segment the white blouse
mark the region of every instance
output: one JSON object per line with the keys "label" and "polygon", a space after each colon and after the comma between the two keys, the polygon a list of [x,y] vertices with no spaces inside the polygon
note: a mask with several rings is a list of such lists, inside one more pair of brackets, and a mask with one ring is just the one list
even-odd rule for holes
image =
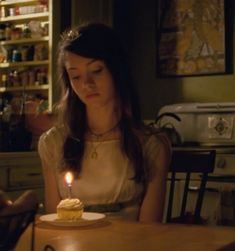
{"label": "white blouse", "polygon": [[[97,142],[85,141],[85,152],[82,164],[81,172],[78,179],[74,180],[72,186],[72,195],[80,199],[86,206],[97,205],[107,205],[119,203],[124,203],[125,207],[121,209],[122,213],[128,215],[127,218],[133,218],[137,219],[139,209],[143,194],[143,184],[135,182],[132,178],[134,175],[134,170],[130,161],[121,150],[120,144],[120,140],[108,140],[110,141]],[[68,195],[68,188],[65,182],[64,175],[60,170],[60,166],[63,154],[63,146],[64,138],[63,131],[57,127],[53,127],[42,135],[39,141],[38,150],[41,158],[46,162],[48,167],[53,169],[56,176],[57,184],[61,198],[66,198]],[[145,166],[146,170],[151,170],[151,167],[157,159],[157,153],[160,145],[157,137],[153,136],[149,136],[144,145],[143,148]],[[91,155],[95,149],[97,153],[97,158],[92,158]],[[97,211],[95,207],[92,209]]]}

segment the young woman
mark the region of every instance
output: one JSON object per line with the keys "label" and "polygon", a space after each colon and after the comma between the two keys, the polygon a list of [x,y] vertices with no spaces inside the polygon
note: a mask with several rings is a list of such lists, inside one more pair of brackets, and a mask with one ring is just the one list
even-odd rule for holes
{"label": "young woman", "polygon": [[137,95],[129,69],[126,55],[121,43],[113,29],[103,24],[91,23],[74,29],[64,34],[60,44],[59,57],[59,63],[61,75],[62,91],[62,97],[58,107],[59,123],[40,137],[38,149],[42,161],[45,184],[45,196],[46,212],[56,212],[56,207],[60,200],[67,196],[67,187],[64,180],[64,176],[67,171],[72,171],[75,179],[72,185],[72,196],[79,198],[85,205],[85,211],[114,212],[124,218],[147,222],[162,221],[167,173],[170,160],[170,148],[167,137],[148,128],[142,123]]}

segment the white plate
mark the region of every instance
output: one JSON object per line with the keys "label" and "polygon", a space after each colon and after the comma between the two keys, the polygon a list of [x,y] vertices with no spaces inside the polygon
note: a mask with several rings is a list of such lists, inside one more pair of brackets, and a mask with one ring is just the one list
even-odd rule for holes
{"label": "white plate", "polygon": [[77,220],[62,220],[57,218],[57,214],[49,214],[41,216],[40,219],[41,221],[46,222],[52,225],[59,226],[85,226],[93,224],[104,219],[105,218],[105,214],[89,212],[83,212],[81,219]]}

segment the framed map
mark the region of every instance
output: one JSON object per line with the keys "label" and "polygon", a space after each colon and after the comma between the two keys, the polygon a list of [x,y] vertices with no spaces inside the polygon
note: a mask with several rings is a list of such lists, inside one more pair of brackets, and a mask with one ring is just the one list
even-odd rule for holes
{"label": "framed map", "polygon": [[231,14],[231,7],[228,0],[158,0],[157,31],[156,35],[157,61],[157,74],[160,76],[186,76],[199,75],[222,74],[230,73],[232,71],[231,66],[232,57],[228,39],[229,34],[233,34],[232,28],[229,32],[228,19]]}

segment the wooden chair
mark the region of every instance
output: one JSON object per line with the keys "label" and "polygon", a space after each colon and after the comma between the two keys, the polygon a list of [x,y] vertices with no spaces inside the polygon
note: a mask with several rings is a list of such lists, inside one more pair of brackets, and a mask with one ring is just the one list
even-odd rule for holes
{"label": "wooden chair", "polygon": [[[166,222],[186,223],[195,224],[200,224],[202,223],[200,215],[208,176],[208,172],[209,173],[213,172],[215,163],[215,150],[177,150],[173,151],[171,164],[170,167],[170,187],[168,205],[167,209]],[[192,173],[196,173],[200,174],[200,185],[197,191],[197,195],[196,204],[193,213],[189,218],[186,212],[186,208],[189,189],[190,191],[189,185]],[[183,191],[181,206],[180,215],[172,216],[172,211],[174,198],[176,175],[176,173],[180,173],[185,176],[185,181]]]}
{"label": "wooden chair", "polygon": [[21,235],[29,225],[30,224],[32,223],[32,229],[31,242],[30,247],[31,245],[31,251],[35,250],[34,249],[34,228],[35,216],[37,211],[36,209],[32,209],[32,210],[23,211],[16,214],[10,214],[2,216],[0,216],[0,250],[9,251],[14,249]]}

